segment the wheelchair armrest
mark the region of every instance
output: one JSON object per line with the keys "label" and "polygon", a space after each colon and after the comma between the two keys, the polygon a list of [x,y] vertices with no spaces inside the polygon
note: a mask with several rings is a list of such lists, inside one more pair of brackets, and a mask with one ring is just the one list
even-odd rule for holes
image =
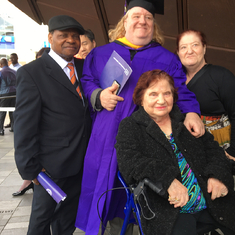
{"label": "wheelchair armrest", "polygon": [[163,196],[165,194],[165,190],[164,190],[161,182],[158,182],[154,184],[155,183],[151,182],[148,178],[146,178],[140,182],[139,183],[136,188],[135,187],[133,194],[134,192],[134,200],[136,200],[143,191],[144,190],[144,186],[147,185],[149,187],[155,192],[161,196]]}
{"label": "wheelchair armrest", "polygon": [[154,183],[152,182],[147,178],[144,179],[144,184],[151,188],[152,190],[161,196],[163,196],[165,194],[165,190],[163,188],[162,183],[158,181],[159,182]]}

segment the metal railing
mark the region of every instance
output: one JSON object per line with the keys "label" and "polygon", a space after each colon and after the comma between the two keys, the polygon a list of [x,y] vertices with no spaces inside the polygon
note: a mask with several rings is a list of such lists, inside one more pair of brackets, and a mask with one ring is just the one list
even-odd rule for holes
{"label": "metal railing", "polygon": [[[6,112],[10,112],[8,111],[12,112],[15,111],[15,107],[0,107],[0,111]],[[0,99],[14,98],[17,96],[15,95],[11,96],[4,96],[0,97]]]}

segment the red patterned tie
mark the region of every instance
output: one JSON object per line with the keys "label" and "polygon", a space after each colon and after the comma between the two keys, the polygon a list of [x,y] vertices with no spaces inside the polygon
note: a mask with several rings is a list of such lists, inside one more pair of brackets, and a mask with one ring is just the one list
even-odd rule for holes
{"label": "red patterned tie", "polygon": [[74,69],[74,67],[73,63],[68,63],[67,66],[70,70],[70,79],[71,83],[75,86],[76,90],[78,93],[80,97],[81,98],[82,98],[80,89],[78,81],[77,81]]}

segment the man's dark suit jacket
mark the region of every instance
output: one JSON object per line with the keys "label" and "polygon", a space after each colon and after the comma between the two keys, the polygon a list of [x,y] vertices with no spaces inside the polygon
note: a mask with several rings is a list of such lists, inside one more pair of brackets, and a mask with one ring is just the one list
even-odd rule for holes
{"label": "man's dark suit jacket", "polygon": [[[18,169],[23,179],[33,180],[43,168],[54,178],[65,178],[79,173],[83,166],[83,162],[91,130],[91,121],[88,109],[88,104],[85,100],[85,108],[81,99],[69,79],[59,65],[49,56],[47,50],[42,57],[20,68],[17,72],[17,91],[14,129],[15,158]],[[74,61],[79,79],[82,74],[83,61],[75,58]]]}
{"label": "man's dark suit jacket", "polygon": [[12,68],[11,70],[8,66],[4,66],[0,72],[0,96],[7,96],[16,95],[16,73]]}

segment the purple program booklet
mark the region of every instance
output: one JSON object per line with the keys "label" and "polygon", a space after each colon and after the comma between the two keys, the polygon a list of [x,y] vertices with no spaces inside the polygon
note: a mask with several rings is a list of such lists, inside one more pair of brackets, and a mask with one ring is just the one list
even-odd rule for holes
{"label": "purple program booklet", "polygon": [[115,83],[119,85],[119,89],[117,93],[118,96],[129,78],[132,72],[132,70],[125,60],[114,50],[104,68],[101,75],[100,80],[100,85],[102,89],[112,86],[113,83]]}
{"label": "purple program booklet", "polygon": [[37,175],[37,179],[39,182],[45,189],[52,198],[58,203],[65,200],[67,196],[63,190],[45,173],[44,172],[40,172],[38,176]]}

